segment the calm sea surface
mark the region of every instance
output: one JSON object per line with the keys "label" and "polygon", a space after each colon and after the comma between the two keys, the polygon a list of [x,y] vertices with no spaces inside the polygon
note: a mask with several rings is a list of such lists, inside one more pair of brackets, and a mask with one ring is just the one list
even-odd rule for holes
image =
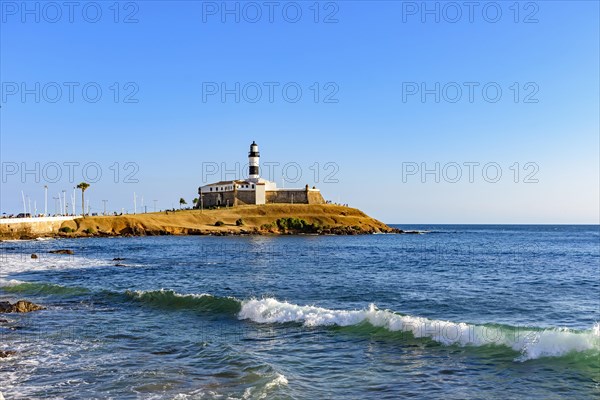
{"label": "calm sea surface", "polygon": [[[0,350],[16,350],[16,356],[0,360],[0,390],[7,399],[354,399],[443,398],[447,399],[490,398],[587,399],[600,397],[600,230],[599,226],[400,226],[428,232],[414,235],[239,237],[157,237],[0,242],[0,300],[28,299],[49,308],[35,313],[2,315],[8,322],[0,323]],[[73,249],[76,255],[48,254],[52,249]]]}

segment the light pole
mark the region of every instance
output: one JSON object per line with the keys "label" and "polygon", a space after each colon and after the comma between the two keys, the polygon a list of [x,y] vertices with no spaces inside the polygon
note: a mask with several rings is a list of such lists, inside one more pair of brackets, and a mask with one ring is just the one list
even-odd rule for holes
{"label": "light pole", "polygon": [[[73,215],[76,215],[76,187],[73,187],[72,203],[72,207]],[[84,218],[85,216],[85,206],[82,202],[82,211]],[[83,198],[82,201],[83,203]]]}
{"label": "light pole", "polygon": [[66,191],[64,190],[62,191],[63,195],[63,215],[66,215],[67,213],[66,195]]}
{"label": "light pole", "polygon": [[103,215],[106,215],[106,205],[108,201],[109,200],[102,200],[102,201],[104,205],[104,210]]}
{"label": "light pole", "polygon": [[24,193],[25,192],[21,191],[22,196],[23,208],[23,213],[26,214],[27,212],[25,197]]}
{"label": "light pole", "polygon": [[44,212],[44,216],[47,216],[48,214],[47,210],[48,194],[48,186],[46,185],[44,185],[45,199]]}

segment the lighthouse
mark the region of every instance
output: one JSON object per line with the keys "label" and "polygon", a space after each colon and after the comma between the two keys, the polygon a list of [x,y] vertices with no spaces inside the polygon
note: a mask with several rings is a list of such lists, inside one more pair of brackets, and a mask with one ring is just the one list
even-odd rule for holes
{"label": "lighthouse", "polygon": [[257,145],[254,140],[250,146],[250,151],[248,156],[249,166],[249,181],[258,182],[259,178],[259,159],[260,157],[258,149],[258,145]]}

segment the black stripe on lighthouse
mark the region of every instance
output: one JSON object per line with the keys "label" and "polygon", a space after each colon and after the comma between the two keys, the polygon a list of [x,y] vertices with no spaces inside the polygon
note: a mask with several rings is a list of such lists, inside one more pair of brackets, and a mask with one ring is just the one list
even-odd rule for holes
{"label": "black stripe on lighthouse", "polygon": [[252,175],[258,175],[259,173],[259,167],[257,166],[249,166],[249,174]]}

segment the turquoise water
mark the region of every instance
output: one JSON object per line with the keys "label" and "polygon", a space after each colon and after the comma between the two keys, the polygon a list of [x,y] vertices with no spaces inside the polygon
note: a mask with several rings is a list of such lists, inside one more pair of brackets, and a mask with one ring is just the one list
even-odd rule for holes
{"label": "turquoise water", "polygon": [[[448,398],[591,398],[600,396],[600,228],[596,226],[401,226],[427,232],[419,235],[241,237],[155,237],[1,242],[0,300],[28,299],[49,307],[43,312],[0,316],[10,321],[0,325],[0,350],[17,350],[16,356],[0,361],[0,390],[7,399],[29,398],[258,399]],[[73,248],[75,256],[47,254],[50,249]]]}

